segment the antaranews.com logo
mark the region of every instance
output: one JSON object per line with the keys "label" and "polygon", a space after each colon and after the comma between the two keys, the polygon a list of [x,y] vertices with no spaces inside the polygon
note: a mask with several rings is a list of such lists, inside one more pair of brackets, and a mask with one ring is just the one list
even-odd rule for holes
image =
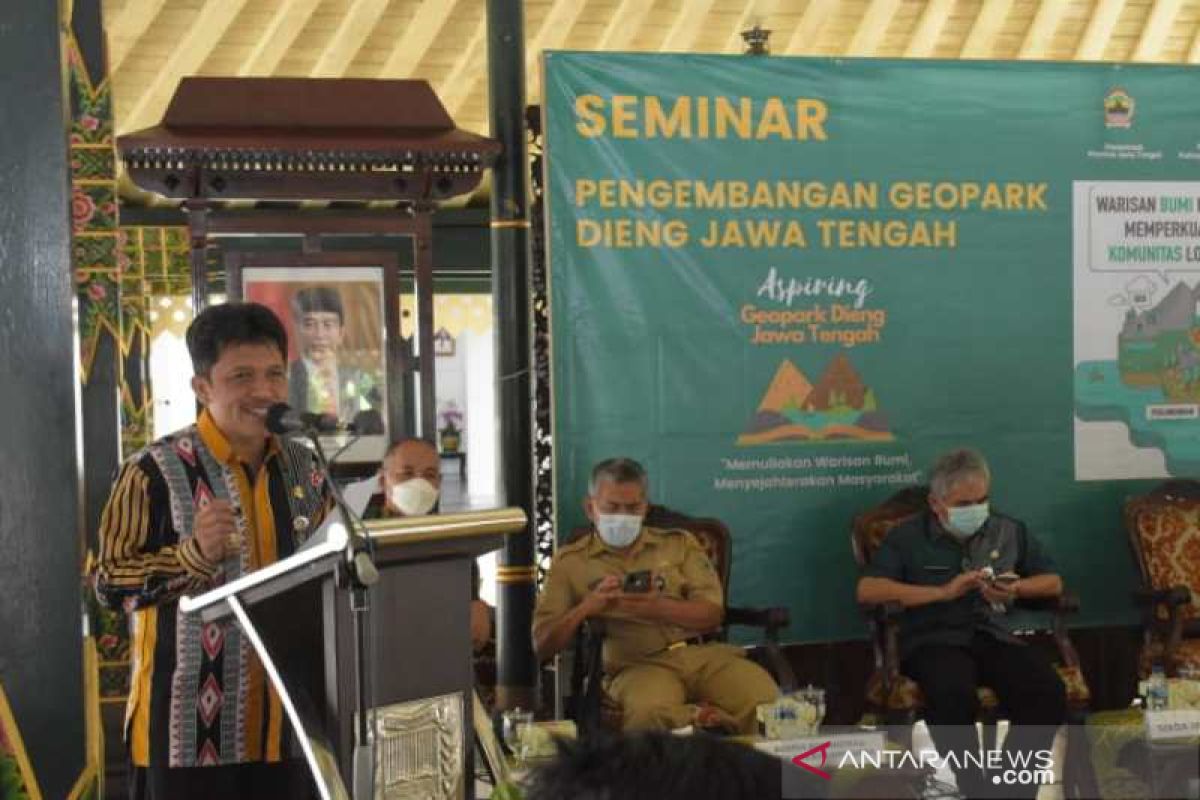
{"label": "antaranews.com logo", "polygon": [[964,769],[979,770],[990,776],[991,783],[998,785],[1019,786],[1045,785],[1054,783],[1055,777],[1053,752],[1049,750],[1018,751],[994,750],[983,752],[949,752],[943,755],[934,750],[923,750],[918,752],[893,750],[859,751],[847,750],[840,759],[837,768],[902,770],[907,769],[940,771],[948,768],[956,773]]}
{"label": "antaranews.com logo", "polygon": [[854,735],[822,739],[792,740],[792,750],[775,749],[776,754],[791,765],[785,771],[784,798],[823,796],[817,787],[834,778],[834,773],[848,770],[864,774],[891,775],[902,782],[948,770],[956,775],[965,770],[980,773],[995,786],[1028,787],[1054,784],[1056,779],[1054,752],[1049,749],[968,751],[940,753],[934,749],[906,750],[887,746],[879,733],[876,738],[868,739]]}

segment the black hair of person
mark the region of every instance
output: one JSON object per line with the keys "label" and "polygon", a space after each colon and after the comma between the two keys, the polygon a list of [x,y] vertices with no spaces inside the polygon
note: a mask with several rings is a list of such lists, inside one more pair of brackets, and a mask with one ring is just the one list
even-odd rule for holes
{"label": "black hair of person", "polygon": [[705,735],[685,736],[654,732],[621,735],[603,734],[576,741],[558,740],[558,757],[537,770],[525,796],[526,800],[729,800],[737,798],[777,798],[781,795],[783,766],[781,761],[754,748]]}
{"label": "black hair of person", "polygon": [[281,357],[285,359],[288,351],[287,333],[282,323],[272,310],[261,304],[249,302],[232,302],[210,306],[201,311],[187,328],[186,343],[193,366],[193,374],[207,376],[225,348],[231,345],[250,344],[273,344],[279,349]]}
{"label": "black hair of person", "polygon": [[344,307],[340,292],[335,288],[324,286],[315,286],[298,290],[293,296],[292,305],[294,313],[298,315],[306,313],[333,313],[338,316],[339,324],[344,324]]}

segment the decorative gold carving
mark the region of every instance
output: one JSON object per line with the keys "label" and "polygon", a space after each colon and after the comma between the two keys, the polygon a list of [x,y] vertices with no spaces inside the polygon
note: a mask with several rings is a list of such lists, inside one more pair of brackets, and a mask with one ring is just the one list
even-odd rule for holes
{"label": "decorative gold carving", "polygon": [[447,800],[464,797],[464,765],[463,694],[458,692],[436,697],[378,707],[374,709],[373,743],[375,747],[375,796],[381,800]]}

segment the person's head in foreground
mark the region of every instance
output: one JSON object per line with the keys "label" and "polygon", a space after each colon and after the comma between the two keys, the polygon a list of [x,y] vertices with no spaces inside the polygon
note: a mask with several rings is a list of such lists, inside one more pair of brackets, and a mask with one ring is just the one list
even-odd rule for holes
{"label": "person's head in foreground", "polygon": [[525,795],[527,800],[717,800],[777,798],[781,797],[784,762],[751,747],[710,736],[679,736],[655,731],[624,735],[601,735],[577,741],[560,741],[558,758],[536,771],[531,785]]}

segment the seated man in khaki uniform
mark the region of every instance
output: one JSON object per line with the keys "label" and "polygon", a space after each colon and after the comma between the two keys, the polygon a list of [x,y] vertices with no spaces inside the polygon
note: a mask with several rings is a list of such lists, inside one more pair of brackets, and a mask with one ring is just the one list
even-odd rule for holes
{"label": "seated man in khaki uniform", "polygon": [[604,668],[610,679],[608,692],[622,707],[624,729],[674,729],[693,724],[752,733],[756,725],[756,706],[776,699],[779,689],[767,672],[746,657],[741,648],[703,638],[720,627],[724,611],[723,590],[718,576],[698,541],[688,532],[642,527],[648,507],[648,484],[645,470],[634,460],[619,458],[604,461],[594,467],[584,508],[594,527],[587,535],[561,548],[555,556],[534,616],[533,635],[538,659],[546,660],[569,645],[582,622],[594,616],[605,619]]}

